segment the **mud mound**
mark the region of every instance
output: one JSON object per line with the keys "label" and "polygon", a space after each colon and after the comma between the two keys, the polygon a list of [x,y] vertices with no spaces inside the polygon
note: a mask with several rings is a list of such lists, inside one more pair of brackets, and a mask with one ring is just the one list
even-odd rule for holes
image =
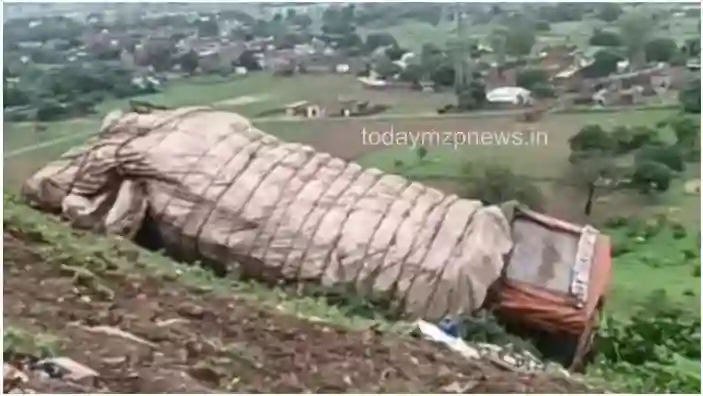
{"label": "mud mound", "polygon": [[301,319],[242,298],[187,285],[171,276],[155,275],[144,268],[138,251],[123,252],[123,260],[134,264],[133,268],[123,268],[101,253],[78,258],[72,253],[61,254],[61,249],[47,235],[6,222],[4,235],[5,269],[5,326],[24,329],[31,334],[51,334],[60,340],[61,346],[55,354],[86,366],[85,370],[94,373],[72,378],[69,370],[60,375],[35,375],[37,363],[35,358],[5,350],[5,360],[28,374],[24,387],[40,393],[59,392],[180,393],[243,392],[297,393],[302,392],[454,392],[477,393],[508,392],[569,393],[588,392],[584,386],[545,376],[521,376],[480,361],[470,362],[425,341],[401,338],[370,329],[365,331],[350,331],[335,325]]}

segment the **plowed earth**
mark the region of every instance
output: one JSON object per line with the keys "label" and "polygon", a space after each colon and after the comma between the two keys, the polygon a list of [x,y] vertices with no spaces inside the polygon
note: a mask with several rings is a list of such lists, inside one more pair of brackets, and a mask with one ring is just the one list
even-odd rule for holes
{"label": "plowed earth", "polygon": [[[4,311],[5,327],[21,328],[31,334],[50,334],[62,341],[58,356],[70,358],[96,371],[98,375],[88,380],[74,381],[33,376],[27,387],[39,393],[68,392],[172,393],[257,392],[285,393],[312,392],[334,393],[351,392],[438,392],[449,391],[471,393],[574,393],[589,392],[582,384],[544,375],[527,376],[505,371],[484,361],[469,362],[442,347],[425,341],[382,333],[376,330],[354,331],[322,322],[313,322],[239,296],[187,285],[177,278],[152,274],[139,264],[145,253],[136,250],[119,252],[121,260],[134,265],[126,270],[100,253],[78,258],[69,254],[62,254],[48,237],[5,220],[4,235]],[[18,366],[27,357],[5,352],[5,361]]]}

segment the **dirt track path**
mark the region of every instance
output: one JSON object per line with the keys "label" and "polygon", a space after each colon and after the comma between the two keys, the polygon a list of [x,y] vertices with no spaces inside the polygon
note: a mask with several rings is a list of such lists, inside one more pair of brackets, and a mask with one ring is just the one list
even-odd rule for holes
{"label": "dirt track path", "polygon": [[[468,362],[450,352],[424,341],[401,338],[372,330],[352,331],[330,324],[311,322],[230,294],[216,294],[207,288],[187,286],[172,275],[150,275],[138,250],[97,250],[86,256],[86,240],[65,236],[73,233],[61,225],[38,225],[32,228],[27,214],[5,220],[4,247],[4,310],[6,327],[21,328],[32,333],[53,335],[63,341],[59,353],[93,369],[100,374],[92,382],[40,381],[31,384],[35,391],[150,393],[268,392],[277,393],[319,392],[328,393],[346,392],[363,393],[441,392],[452,383],[473,393],[508,392],[572,393],[582,389],[564,380],[540,376],[525,376],[503,371],[485,362]],[[63,252],[69,239],[74,252],[84,252],[77,256]],[[61,242],[52,242],[52,233],[63,234]],[[121,335],[104,334],[106,328]],[[13,362],[13,354],[5,354],[9,361]]]}

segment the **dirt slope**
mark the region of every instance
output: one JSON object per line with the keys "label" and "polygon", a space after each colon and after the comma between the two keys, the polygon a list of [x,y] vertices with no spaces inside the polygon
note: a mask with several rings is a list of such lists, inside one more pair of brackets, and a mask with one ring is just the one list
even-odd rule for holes
{"label": "dirt slope", "polygon": [[[130,247],[125,243],[76,233],[21,206],[12,203],[6,206],[4,224],[4,297],[5,328],[20,329],[28,334],[45,334],[57,337],[59,344],[52,352],[59,356],[68,357],[96,371],[98,375],[75,382],[66,378],[51,379],[29,372],[30,381],[24,386],[38,392],[118,392],[122,393],[197,392],[261,392],[284,393],[311,392],[434,392],[463,390],[468,393],[516,392],[561,393],[587,392],[583,385],[545,376],[524,376],[504,371],[486,362],[468,362],[450,352],[421,340],[408,339],[374,330],[350,330],[334,324],[303,319],[276,307],[239,294],[223,282],[217,287],[198,286],[177,266],[156,271],[148,262],[151,254]],[[26,369],[27,363],[34,358],[5,349],[5,361]]]}

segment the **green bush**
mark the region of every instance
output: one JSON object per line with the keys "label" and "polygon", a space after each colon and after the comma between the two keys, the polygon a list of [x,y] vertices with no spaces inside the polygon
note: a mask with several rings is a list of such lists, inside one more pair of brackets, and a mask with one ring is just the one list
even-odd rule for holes
{"label": "green bush", "polygon": [[598,340],[598,365],[593,371],[624,391],[639,393],[700,393],[700,318],[686,313],[676,304],[671,302],[664,291],[660,290],[653,293],[640,311],[627,320],[623,320],[610,317],[604,318]]}
{"label": "green bush", "polygon": [[628,222],[628,218],[623,216],[616,216],[611,218],[610,218],[605,222],[605,226],[608,228],[613,229],[618,229],[627,226]]}
{"label": "green bush", "polygon": [[682,252],[685,260],[690,260],[694,259],[698,257],[698,252],[697,252],[692,249],[684,249]]}
{"label": "green bush", "polygon": [[631,252],[633,250],[631,241],[626,240],[613,240],[611,243],[611,257],[618,257]]}
{"label": "green bush", "polygon": [[544,197],[539,187],[530,180],[514,173],[511,169],[497,165],[485,165],[469,162],[464,165],[461,171],[462,179],[462,190],[460,194],[463,198],[479,199],[490,204],[501,204],[512,200],[516,200],[536,210],[542,210],[544,202]]}
{"label": "green bush", "polygon": [[654,237],[659,233],[661,229],[657,221],[655,220],[650,220],[646,222],[645,223],[643,227],[643,232],[642,236],[646,239],[650,239]]}
{"label": "green bush", "polygon": [[627,222],[627,226],[626,235],[632,238],[642,235],[644,227],[644,223],[641,219],[637,218],[633,218]]}
{"label": "green bush", "polygon": [[531,90],[536,98],[552,98],[556,97],[555,88],[551,84],[540,82],[533,85]]}
{"label": "green bush", "polygon": [[687,235],[687,231],[684,226],[678,223],[673,223],[671,226],[672,236],[674,239],[679,240],[685,238]]}
{"label": "green bush", "polygon": [[617,33],[608,31],[598,30],[600,31],[595,31],[589,39],[589,44],[593,46],[610,47],[618,47],[622,45],[622,39]]}

